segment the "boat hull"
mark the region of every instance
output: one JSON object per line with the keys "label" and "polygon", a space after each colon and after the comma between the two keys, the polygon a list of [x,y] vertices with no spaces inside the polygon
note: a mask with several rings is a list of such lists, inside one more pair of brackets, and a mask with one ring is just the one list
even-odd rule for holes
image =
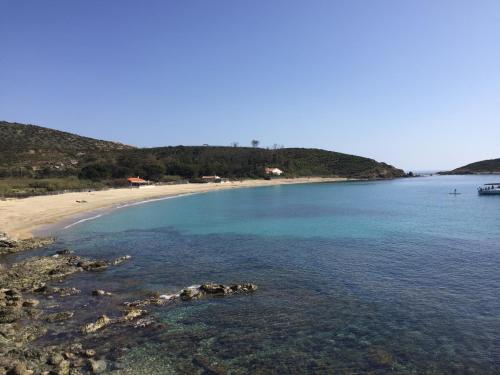
{"label": "boat hull", "polygon": [[480,195],[500,195],[500,190],[498,189],[494,189],[496,190],[479,190],[478,193]]}

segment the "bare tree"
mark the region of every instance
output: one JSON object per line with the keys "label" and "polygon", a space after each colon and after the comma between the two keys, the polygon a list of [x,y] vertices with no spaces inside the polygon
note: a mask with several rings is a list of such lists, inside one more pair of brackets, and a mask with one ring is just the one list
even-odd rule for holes
{"label": "bare tree", "polygon": [[239,143],[235,141],[230,143],[231,147],[238,147],[239,145]]}
{"label": "bare tree", "polygon": [[260,141],[254,139],[254,140],[251,141],[251,143],[252,147],[257,148],[259,145]]}

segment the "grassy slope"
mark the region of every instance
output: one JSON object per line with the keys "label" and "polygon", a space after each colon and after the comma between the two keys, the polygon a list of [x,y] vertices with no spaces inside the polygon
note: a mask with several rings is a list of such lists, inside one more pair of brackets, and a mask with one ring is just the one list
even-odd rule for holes
{"label": "grassy slope", "polygon": [[486,173],[500,173],[500,159],[495,159],[485,160],[469,164],[458,168],[448,172],[444,172],[443,174],[463,174]]}
{"label": "grassy slope", "polygon": [[69,133],[33,125],[27,125],[0,121],[0,169],[25,168],[40,169],[46,167],[52,169],[76,169],[78,163],[85,159],[86,155],[131,149],[132,147],[118,143],[98,140]]}

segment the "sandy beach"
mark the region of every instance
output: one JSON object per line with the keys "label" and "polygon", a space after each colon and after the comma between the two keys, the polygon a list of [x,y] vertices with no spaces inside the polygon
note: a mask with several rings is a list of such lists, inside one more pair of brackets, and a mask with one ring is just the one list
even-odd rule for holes
{"label": "sandy beach", "polygon": [[11,199],[0,201],[0,232],[4,232],[13,239],[23,239],[32,237],[34,231],[42,227],[55,224],[59,222],[85,213],[108,208],[114,208],[123,204],[157,198],[230,189],[303,183],[333,182],[346,181],[346,178],[298,178],[294,179],[254,180],[249,180],[219,184],[212,183],[204,184],[186,184],[151,186],[139,188],[126,188],[87,192],[74,192],[55,195],[40,196],[21,199]]}

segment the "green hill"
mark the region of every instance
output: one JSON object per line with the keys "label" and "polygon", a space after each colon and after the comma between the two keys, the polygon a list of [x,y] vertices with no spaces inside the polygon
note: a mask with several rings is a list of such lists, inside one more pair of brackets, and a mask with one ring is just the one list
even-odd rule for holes
{"label": "green hill", "polygon": [[133,147],[113,142],[98,140],[69,133],[33,125],[27,125],[0,121],[0,176],[27,176],[32,177],[56,174],[61,175],[70,175],[78,172],[82,162],[96,154],[133,149]]}
{"label": "green hill", "polygon": [[[19,191],[27,190],[23,186],[34,189],[30,193],[40,193],[43,186],[53,186],[45,190],[58,190],[67,183],[73,189],[90,184],[94,187],[103,183],[109,186],[123,184],[126,177],[137,175],[155,181],[167,181],[183,179],[195,180],[202,175],[217,175],[229,178],[266,178],[264,167],[276,167],[282,169],[287,177],[322,176],[332,176],[370,179],[399,177],[404,175],[404,171],[368,158],[318,149],[291,148],[271,149],[244,147],[204,146],[184,146],[149,148],[136,148],[118,143],[99,140],[38,126],[4,122],[0,122],[0,178],[16,180]],[[40,179],[55,179],[59,179],[55,186],[51,180],[41,183]],[[8,192],[8,187],[4,187],[3,192]]]}
{"label": "green hill", "polygon": [[445,172],[441,172],[441,174],[481,174],[496,173],[500,173],[500,158],[498,159],[493,159],[476,162],[457,168],[451,171]]}

